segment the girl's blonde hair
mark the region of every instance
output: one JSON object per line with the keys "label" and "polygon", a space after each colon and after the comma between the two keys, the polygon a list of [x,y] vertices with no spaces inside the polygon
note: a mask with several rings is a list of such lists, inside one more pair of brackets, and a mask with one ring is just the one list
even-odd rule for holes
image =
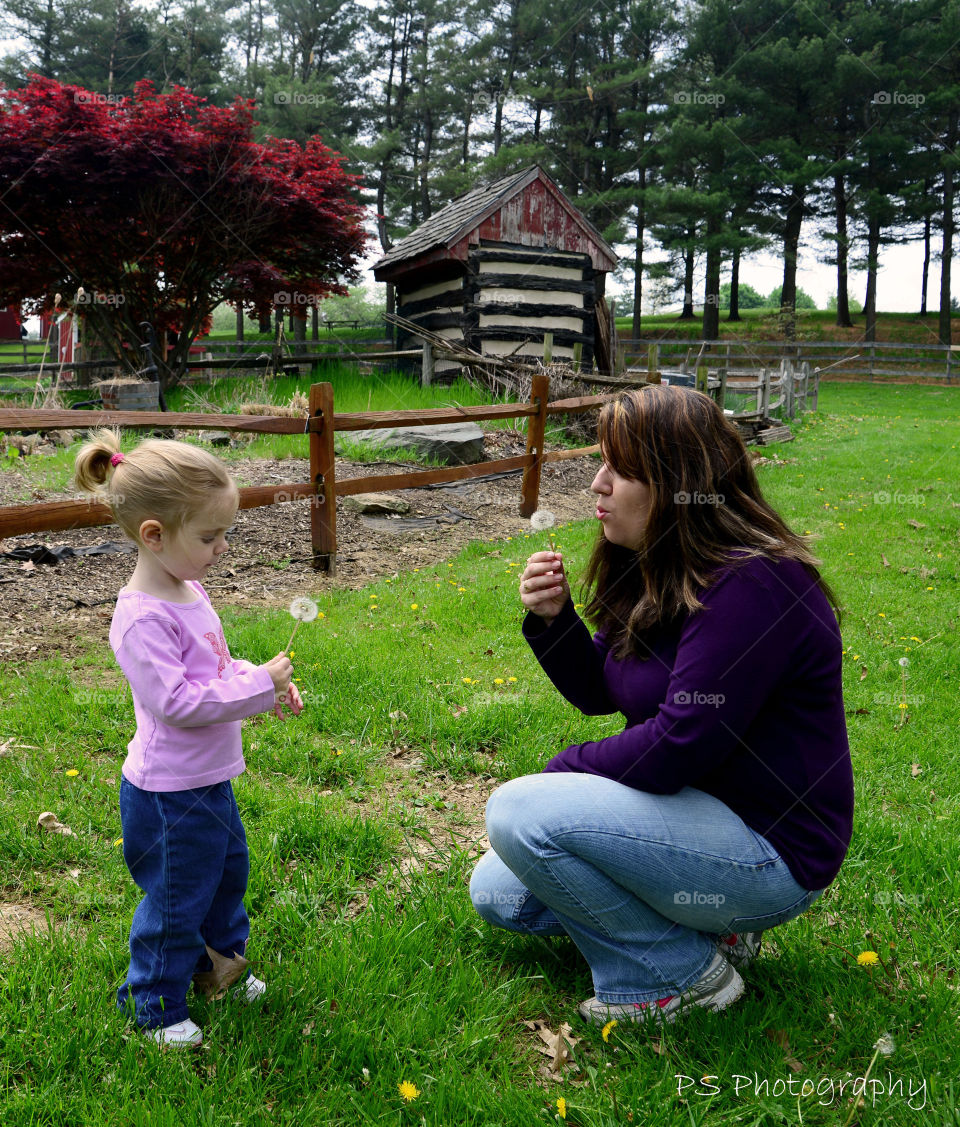
{"label": "girl's blonde hair", "polygon": [[139,529],[144,520],[155,519],[170,531],[178,531],[185,522],[208,506],[213,492],[225,489],[236,491],[236,484],[221,462],[208,452],[182,442],[151,439],[144,441],[113,466],[111,456],[120,453],[120,435],[114,430],[102,429],[91,433],[90,440],[78,452],[75,463],[75,480],[79,489],[92,494],[109,506],[122,530],[134,541],[139,541]]}

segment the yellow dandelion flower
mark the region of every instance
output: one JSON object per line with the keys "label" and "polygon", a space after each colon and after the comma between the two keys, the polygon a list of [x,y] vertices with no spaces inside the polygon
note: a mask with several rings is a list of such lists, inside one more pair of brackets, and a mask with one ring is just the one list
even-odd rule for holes
{"label": "yellow dandelion flower", "polygon": [[122,836],[117,839],[113,842],[114,847],[122,846],[123,842],[123,838]]}
{"label": "yellow dandelion flower", "polygon": [[406,1081],[401,1081],[398,1085],[398,1092],[405,1102],[411,1102],[420,1096],[421,1092],[412,1082]]}
{"label": "yellow dandelion flower", "polygon": [[79,770],[75,769],[69,769],[65,772],[68,777],[74,777],[79,775]]}
{"label": "yellow dandelion flower", "polygon": [[601,1033],[603,1041],[608,1043],[609,1035],[618,1023],[617,1019],[612,1019],[603,1026]]}
{"label": "yellow dandelion flower", "polygon": [[326,616],[324,612],[320,611],[317,616],[320,619],[324,619]]}
{"label": "yellow dandelion flower", "polygon": [[466,684],[472,684],[473,682],[472,678],[466,676],[462,678],[462,682]]}
{"label": "yellow dandelion flower", "polygon": [[507,678],[507,682],[513,683],[517,681],[517,679],[515,676],[511,676]]}
{"label": "yellow dandelion flower", "polygon": [[458,586],[457,588],[458,592],[464,592],[466,591],[466,587],[462,586]]}
{"label": "yellow dandelion flower", "polygon": [[857,957],[857,963],[861,966],[871,966],[875,964],[879,961],[879,955],[874,951],[868,950],[860,953]]}
{"label": "yellow dandelion flower", "polygon": [[557,1113],[560,1118],[564,1120],[566,1119],[566,1101],[564,1097],[558,1097],[557,1102]]}
{"label": "yellow dandelion flower", "polygon": [[292,659],[295,655],[295,651],[291,650],[290,649],[288,656]]}
{"label": "yellow dandelion flower", "polygon": [[885,613],[883,612],[878,612],[878,616],[881,617],[886,617]]}
{"label": "yellow dandelion flower", "polygon": [[411,610],[415,611],[419,609],[419,604],[417,603],[413,603],[409,606]]}
{"label": "yellow dandelion flower", "polygon": [[494,679],[494,684],[499,685],[505,684],[504,683],[504,679],[499,677]]}

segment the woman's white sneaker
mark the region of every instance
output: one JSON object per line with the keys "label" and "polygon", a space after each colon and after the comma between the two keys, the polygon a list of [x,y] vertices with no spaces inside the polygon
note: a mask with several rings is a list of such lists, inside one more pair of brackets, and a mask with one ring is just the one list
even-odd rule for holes
{"label": "woman's white sneaker", "polygon": [[607,1003],[593,997],[580,1004],[579,1013],[586,1021],[602,1026],[612,1019],[642,1023],[647,1021],[659,1024],[672,1023],[681,1011],[690,1006],[697,1005],[712,1011],[721,1010],[737,1001],[745,990],[744,982],[733,965],[717,951],[706,971],[695,983],[679,994],[667,996],[648,1003]]}

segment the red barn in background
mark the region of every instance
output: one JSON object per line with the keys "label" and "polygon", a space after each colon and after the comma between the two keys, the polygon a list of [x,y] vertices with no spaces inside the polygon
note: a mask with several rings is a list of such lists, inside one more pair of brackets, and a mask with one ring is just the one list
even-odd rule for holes
{"label": "red barn in background", "polygon": [[0,308],[0,340],[14,340],[19,341],[21,337],[21,320],[19,307],[11,305],[5,309]]}

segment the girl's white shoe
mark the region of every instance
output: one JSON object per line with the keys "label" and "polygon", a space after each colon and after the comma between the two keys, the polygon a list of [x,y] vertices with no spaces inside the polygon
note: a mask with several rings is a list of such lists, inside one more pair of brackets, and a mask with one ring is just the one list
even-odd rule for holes
{"label": "girl's white shoe", "polygon": [[181,1047],[190,1048],[199,1046],[202,1042],[202,1033],[200,1028],[189,1018],[182,1022],[163,1027],[144,1031],[146,1036],[162,1046],[167,1045],[175,1047]]}
{"label": "girl's white shoe", "polygon": [[267,988],[265,983],[252,975],[249,975],[245,982],[241,983],[234,989],[233,994],[237,999],[244,1001],[248,1004],[258,1001],[265,993]]}

